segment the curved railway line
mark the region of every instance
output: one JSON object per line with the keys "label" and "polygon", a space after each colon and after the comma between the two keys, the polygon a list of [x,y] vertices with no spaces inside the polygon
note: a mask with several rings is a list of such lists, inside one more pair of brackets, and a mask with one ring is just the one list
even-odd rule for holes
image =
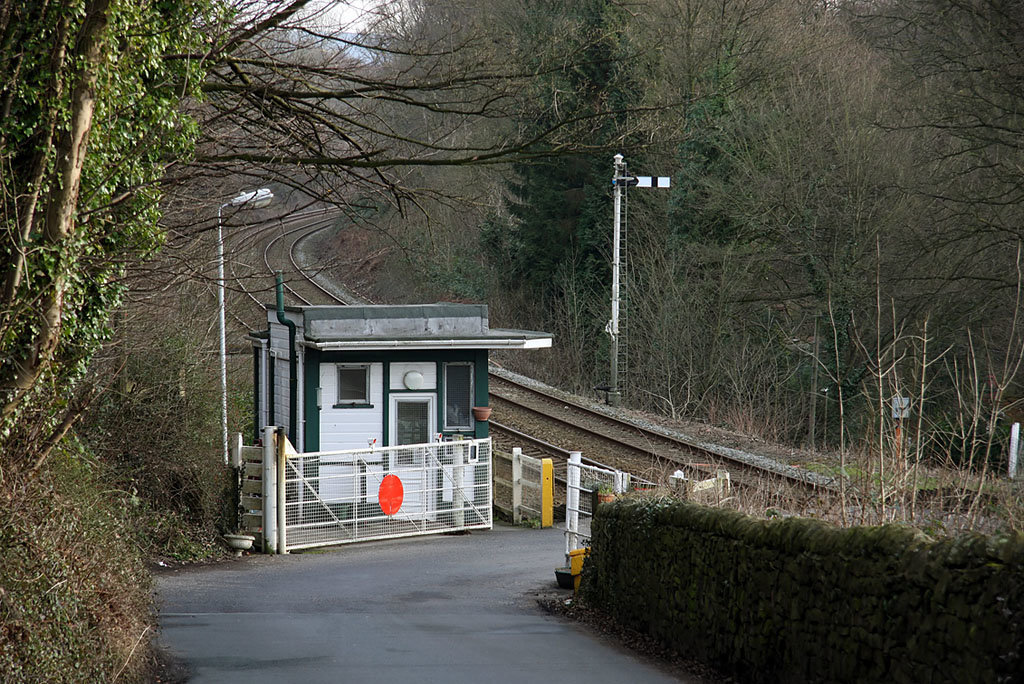
{"label": "curved railway line", "polygon": [[251,331],[260,322],[252,317],[256,311],[261,318],[265,313],[265,305],[274,301],[274,275],[279,269],[284,275],[285,304],[353,304],[321,283],[303,267],[297,254],[303,241],[335,225],[342,213],[320,209],[298,212],[286,217],[251,225],[229,227],[225,234],[225,276],[227,290],[242,296],[252,307],[228,304],[227,315],[241,328]]}
{"label": "curved railway line", "polygon": [[[489,426],[498,447],[520,446],[529,455],[553,457],[556,479],[563,483],[569,451],[582,451],[584,463],[626,471],[635,476],[656,483],[667,483],[669,475],[679,469],[694,480],[712,477],[718,469],[727,469],[733,482],[742,487],[783,486],[812,495],[826,494],[836,487],[832,479],[753,454],[704,442],[651,426],[642,426],[614,415],[611,410],[593,406],[539,388],[535,384],[495,368],[489,375],[491,404],[496,413]],[[263,311],[264,304],[255,293],[267,294],[267,278],[277,270],[286,271],[286,298],[300,304],[352,304],[352,298],[341,297],[308,274],[296,254],[303,241],[335,224],[341,213],[319,210],[301,213],[245,232],[233,249],[236,255],[261,251],[266,271],[239,274],[232,260],[228,277]],[[258,277],[259,287],[246,285]]]}
{"label": "curved railway line", "polygon": [[232,248],[232,252],[238,254],[251,254],[256,250],[261,251],[260,259],[266,269],[240,274],[236,267],[238,258],[230,262],[230,277],[252,302],[261,309],[265,305],[255,293],[265,293],[269,290],[268,281],[279,270],[286,274],[285,285],[286,301],[307,305],[329,303],[347,305],[347,301],[322,285],[300,265],[296,257],[296,251],[300,243],[314,235],[333,226],[340,214],[321,211],[303,212],[252,230],[246,231],[240,239],[240,244]]}
{"label": "curved railway line", "polygon": [[[325,303],[346,305],[350,302],[338,296],[318,282],[315,277],[307,274],[296,258],[296,250],[301,242],[322,231],[334,226],[336,218],[332,216],[302,225],[282,233],[269,242],[264,249],[264,262],[271,273],[285,269],[274,267],[271,254],[280,242],[281,255],[287,258],[287,273],[297,274],[300,278],[291,278],[285,286],[287,292],[300,303],[306,305]],[[304,294],[299,292],[299,287],[306,289]]]}

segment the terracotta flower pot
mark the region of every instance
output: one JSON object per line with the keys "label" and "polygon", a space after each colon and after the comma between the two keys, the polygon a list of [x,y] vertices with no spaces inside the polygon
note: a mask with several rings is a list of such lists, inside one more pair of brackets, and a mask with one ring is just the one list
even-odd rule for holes
{"label": "terracotta flower pot", "polygon": [[472,407],[472,411],[474,420],[479,421],[486,421],[489,419],[492,410],[491,407],[483,406],[481,407]]}

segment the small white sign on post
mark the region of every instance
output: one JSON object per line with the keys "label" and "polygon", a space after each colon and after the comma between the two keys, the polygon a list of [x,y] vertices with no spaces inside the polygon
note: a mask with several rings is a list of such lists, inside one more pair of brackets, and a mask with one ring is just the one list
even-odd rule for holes
{"label": "small white sign on post", "polygon": [[895,420],[901,420],[909,417],[910,411],[910,401],[909,397],[903,396],[896,396],[892,398],[892,418]]}

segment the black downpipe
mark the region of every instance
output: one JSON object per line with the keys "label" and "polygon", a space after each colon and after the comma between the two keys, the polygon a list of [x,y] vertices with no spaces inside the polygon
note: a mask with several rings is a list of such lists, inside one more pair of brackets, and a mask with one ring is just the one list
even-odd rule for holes
{"label": "black downpipe", "polygon": [[289,333],[289,427],[288,436],[293,445],[297,444],[296,436],[297,416],[297,361],[296,338],[296,325],[284,315],[283,276],[282,271],[276,271],[276,309],[278,321],[288,327]]}

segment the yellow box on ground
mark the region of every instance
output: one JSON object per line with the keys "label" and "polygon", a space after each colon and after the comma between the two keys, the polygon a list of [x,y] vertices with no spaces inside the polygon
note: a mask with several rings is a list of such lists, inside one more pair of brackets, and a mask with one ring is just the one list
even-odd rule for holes
{"label": "yellow box on ground", "polygon": [[585,547],[580,549],[576,549],[569,552],[570,567],[570,571],[573,577],[574,587],[574,591],[578,591],[581,578],[581,572],[585,557],[589,555],[590,547]]}

